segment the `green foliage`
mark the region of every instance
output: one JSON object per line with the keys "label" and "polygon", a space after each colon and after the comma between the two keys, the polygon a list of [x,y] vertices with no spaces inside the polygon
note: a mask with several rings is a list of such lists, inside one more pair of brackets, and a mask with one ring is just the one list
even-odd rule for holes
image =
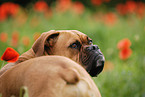
{"label": "green foliage", "polygon": [[[93,43],[98,45],[103,53],[106,59],[106,61],[110,61],[113,65],[113,68],[109,70],[104,70],[98,77],[94,78],[93,78],[99,89],[101,93],[102,97],[145,97],[145,79],[144,75],[145,71],[145,46],[144,44],[145,40],[144,35],[145,37],[145,18],[140,19],[133,15],[130,15],[126,17],[118,16],[117,14],[117,20],[115,24],[110,26],[101,21],[97,21],[90,12],[87,11],[85,14],[81,15],[77,15],[70,12],[62,13],[64,14],[57,13],[53,13],[53,17],[47,18],[40,14],[32,12],[30,12],[28,17],[25,23],[21,24],[17,19],[18,18],[10,18],[4,22],[0,22],[0,33],[3,32],[7,32],[9,37],[7,42],[5,43],[4,43],[0,41],[0,55],[1,57],[5,49],[9,46],[10,46],[12,32],[17,31],[20,33],[20,38],[19,45],[16,47],[12,47],[14,48],[21,54],[26,51],[30,48],[34,41],[32,38],[35,32],[40,32],[40,33],[55,29],[56,30],[66,29],[68,30],[73,29],[78,30],[86,34],[91,38],[93,39]],[[129,38],[132,44],[131,47],[133,53],[129,59],[124,61],[120,59],[118,54],[119,52],[117,48],[117,43],[124,38]],[[28,46],[24,46],[21,42],[21,38],[26,35],[30,37],[31,39],[31,44]],[[33,25],[33,22],[34,22],[34,24],[38,23],[38,25]],[[0,61],[0,64],[2,64],[2,61]],[[33,21],[32,20],[35,18],[35,21]],[[109,64],[104,64],[107,65]]]}

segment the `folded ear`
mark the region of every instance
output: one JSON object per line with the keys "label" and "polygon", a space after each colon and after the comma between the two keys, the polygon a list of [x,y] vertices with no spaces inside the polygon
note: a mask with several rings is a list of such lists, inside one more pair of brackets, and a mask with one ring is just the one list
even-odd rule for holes
{"label": "folded ear", "polygon": [[54,30],[53,30],[46,32],[41,34],[41,35],[34,43],[32,47],[33,50],[37,57],[40,56],[44,55],[45,47],[48,48],[52,47],[56,41],[57,39],[57,37],[59,34],[60,33]]}

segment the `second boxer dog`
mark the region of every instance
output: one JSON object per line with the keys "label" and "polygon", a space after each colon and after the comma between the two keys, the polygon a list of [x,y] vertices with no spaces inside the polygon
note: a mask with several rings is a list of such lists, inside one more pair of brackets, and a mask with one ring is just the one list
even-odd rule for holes
{"label": "second boxer dog", "polygon": [[87,71],[91,76],[97,76],[103,69],[105,59],[102,53],[97,45],[93,45],[92,40],[86,35],[76,30],[64,30],[58,31],[52,30],[42,34],[34,43],[31,49],[21,55],[16,63],[10,63],[4,66],[0,71],[0,75],[1,75],[6,71],[15,65],[22,62],[36,57],[50,55],[58,55],[67,57],[82,65]]}

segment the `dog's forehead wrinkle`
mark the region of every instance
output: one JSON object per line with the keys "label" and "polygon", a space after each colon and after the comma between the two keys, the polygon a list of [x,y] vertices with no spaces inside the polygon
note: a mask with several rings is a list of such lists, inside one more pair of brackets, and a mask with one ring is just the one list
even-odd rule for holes
{"label": "dog's forehead wrinkle", "polygon": [[82,43],[82,44],[88,42],[85,40],[88,40],[88,36],[85,34],[81,32],[76,30],[72,30],[73,33],[77,35]]}
{"label": "dog's forehead wrinkle", "polygon": [[[69,41],[71,41],[72,44],[72,40],[73,42],[79,41],[80,42],[80,44],[84,45],[83,44],[85,45],[88,44],[88,40],[90,40],[90,38],[85,34],[79,31],[76,30],[61,30],[61,31],[59,31],[60,32],[60,34],[62,34],[60,35],[62,38],[60,38],[62,40],[64,39],[64,37],[67,37],[69,39],[67,43],[70,43]],[[62,35],[62,36],[61,35]],[[69,38],[68,37],[69,37]],[[66,40],[65,41],[66,41]]]}
{"label": "dog's forehead wrinkle", "polygon": [[70,41],[75,41],[73,42],[77,41],[75,40],[80,41],[80,37],[74,33],[66,32],[62,32],[59,39],[63,40],[66,39],[68,40],[64,40],[69,42]]}

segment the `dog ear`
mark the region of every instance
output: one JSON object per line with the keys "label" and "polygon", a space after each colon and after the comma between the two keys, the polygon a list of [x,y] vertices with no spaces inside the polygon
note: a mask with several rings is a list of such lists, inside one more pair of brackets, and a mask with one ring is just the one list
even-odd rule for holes
{"label": "dog ear", "polygon": [[59,35],[59,33],[55,33],[51,35],[50,35],[45,42],[45,47],[54,47],[52,46],[56,43],[58,35]]}
{"label": "dog ear", "polygon": [[56,42],[56,38],[59,34],[59,32],[54,31],[56,30],[52,30],[47,32],[41,34],[41,35],[34,43],[32,47],[33,50],[37,57],[40,56],[44,55],[45,49],[46,48],[52,47],[55,42]]}

